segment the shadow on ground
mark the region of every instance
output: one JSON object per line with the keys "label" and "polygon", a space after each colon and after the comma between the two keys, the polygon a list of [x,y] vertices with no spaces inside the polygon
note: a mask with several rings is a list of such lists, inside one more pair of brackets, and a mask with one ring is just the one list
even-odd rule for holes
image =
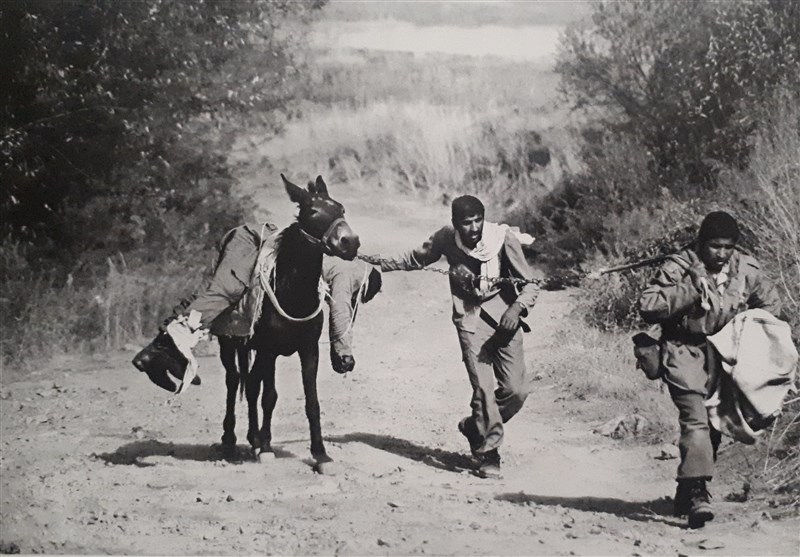
{"label": "shadow on ground", "polygon": [[410,441],[390,436],[359,432],[344,435],[328,437],[326,441],[341,443],[357,442],[366,444],[375,448],[381,450],[443,470],[454,472],[461,472],[465,470],[473,470],[475,465],[472,459],[466,455],[440,449],[435,449],[419,445]]}
{"label": "shadow on ground", "polygon": [[558,506],[586,512],[599,512],[613,514],[620,517],[642,522],[660,522],[672,526],[685,527],[685,523],[672,516],[673,503],[671,498],[665,497],[645,502],[627,501],[613,498],[597,497],[569,497],[536,495],[519,492],[496,495],[495,500],[506,501],[520,505],[531,505]]}
{"label": "shadow on ground", "polygon": [[[140,467],[146,467],[155,466],[155,463],[145,461],[149,457],[167,456],[180,460],[187,460],[201,462],[227,461],[234,464],[255,460],[250,447],[238,446],[234,452],[225,451],[220,444],[209,445],[201,444],[177,444],[150,439],[138,441],[121,446],[114,452],[95,455],[99,459],[114,465],[132,465]],[[273,447],[276,458],[298,458],[295,454],[287,450],[277,447]]]}

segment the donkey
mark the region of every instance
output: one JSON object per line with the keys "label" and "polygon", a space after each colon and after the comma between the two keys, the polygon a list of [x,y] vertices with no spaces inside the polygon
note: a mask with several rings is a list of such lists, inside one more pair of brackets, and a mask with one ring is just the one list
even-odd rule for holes
{"label": "donkey", "polygon": [[[278,397],[275,384],[276,358],[297,353],[301,363],[306,415],[310,425],[311,453],[319,472],[325,464],[333,461],[325,451],[320,424],[320,410],[316,383],[319,360],[319,340],[323,329],[322,298],[320,287],[323,253],[349,260],[354,260],[361,242],[344,218],[344,207],[330,197],[324,180],[319,176],[304,189],[290,182],[281,174],[287,192],[291,200],[300,206],[296,221],[281,231],[274,243],[274,264],[269,266],[268,276],[258,277],[265,292],[252,338],[219,336],[220,356],[226,370],[227,404],[222,442],[225,452],[235,452],[235,407],[237,391],[242,383],[248,404],[248,440],[258,460],[262,462],[274,454],[271,444],[271,419]],[[258,400],[262,383],[264,387],[261,403],[263,414],[261,428],[258,423]],[[253,366],[248,372],[250,350],[256,351]]]}

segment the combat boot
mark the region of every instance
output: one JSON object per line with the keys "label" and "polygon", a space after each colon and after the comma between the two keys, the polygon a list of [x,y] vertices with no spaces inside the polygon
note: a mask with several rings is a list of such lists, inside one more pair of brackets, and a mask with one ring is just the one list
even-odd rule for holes
{"label": "combat boot", "polygon": [[674,502],[674,506],[673,515],[677,517],[687,516],[689,513],[691,500],[689,490],[689,484],[690,480],[686,480],[678,479],[676,490],[673,502]]}
{"label": "combat boot", "polygon": [[137,353],[132,362],[135,367],[148,375],[151,381],[157,385],[171,392],[177,392],[186,372],[188,365],[188,359],[179,351],[171,337],[162,330],[155,339],[138,353]]}
{"label": "combat boot", "polygon": [[500,457],[496,448],[478,456],[480,463],[477,473],[479,477],[487,479],[499,479],[502,477],[500,471]]}
{"label": "combat boot", "polygon": [[714,516],[712,510],[710,501],[711,497],[708,491],[705,479],[691,479],[689,485],[689,497],[688,522],[689,528],[700,528],[704,526],[706,522],[713,520]]}
{"label": "combat boot", "polygon": [[470,416],[469,416],[462,419],[458,424],[458,430],[468,441],[472,455],[478,458],[479,454],[477,452],[482,443],[481,437],[475,425],[474,419]]}
{"label": "combat boot", "polygon": [[189,383],[200,384],[200,380],[197,376],[197,362],[191,350],[205,332],[199,328],[201,313],[192,310],[189,316],[182,316],[168,321],[165,327],[152,342],[139,352],[133,359],[133,365],[148,376],[153,383],[173,393],[181,393]]}

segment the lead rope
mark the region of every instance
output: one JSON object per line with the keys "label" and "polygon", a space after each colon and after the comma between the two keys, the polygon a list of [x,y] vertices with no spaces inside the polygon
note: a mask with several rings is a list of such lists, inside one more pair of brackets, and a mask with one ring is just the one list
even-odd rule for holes
{"label": "lead rope", "polygon": [[[616,266],[589,271],[575,271],[569,274],[556,275],[540,279],[534,278],[528,279],[513,277],[491,277],[464,272],[428,267],[423,267],[417,270],[432,272],[461,278],[468,280],[484,280],[492,285],[498,283],[507,283],[517,285],[533,284],[539,286],[585,278],[596,279],[603,275],[624,271],[657,264],[662,262],[675,254],[666,254]],[[356,257],[370,264],[379,266],[384,262],[392,261],[377,255],[360,255]]]}
{"label": "lead rope", "polygon": [[[526,279],[514,277],[491,277],[464,272],[428,267],[424,267],[419,270],[437,273],[439,274],[458,277],[467,280],[485,280],[491,285],[498,283],[508,283],[518,285],[533,284],[539,286],[545,285],[557,279],[557,277],[553,277],[541,279],[534,278],[530,279]],[[389,260],[379,256],[357,255],[359,259],[373,265],[378,265]],[[574,280],[578,275],[564,275],[564,279]],[[588,273],[581,272],[579,276],[583,276],[588,275]]]}

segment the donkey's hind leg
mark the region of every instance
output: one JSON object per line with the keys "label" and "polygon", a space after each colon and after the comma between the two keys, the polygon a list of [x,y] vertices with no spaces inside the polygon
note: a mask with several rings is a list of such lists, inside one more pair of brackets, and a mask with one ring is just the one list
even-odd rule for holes
{"label": "donkey's hind leg", "polygon": [[226,402],[226,412],[223,424],[222,449],[226,457],[235,456],[237,439],[235,433],[236,415],[235,417],[236,395],[240,385],[241,376],[236,364],[236,355],[242,341],[235,337],[225,336],[220,336],[218,340],[220,348],[220,359],[226,371],[226,385],[227,389]]}

